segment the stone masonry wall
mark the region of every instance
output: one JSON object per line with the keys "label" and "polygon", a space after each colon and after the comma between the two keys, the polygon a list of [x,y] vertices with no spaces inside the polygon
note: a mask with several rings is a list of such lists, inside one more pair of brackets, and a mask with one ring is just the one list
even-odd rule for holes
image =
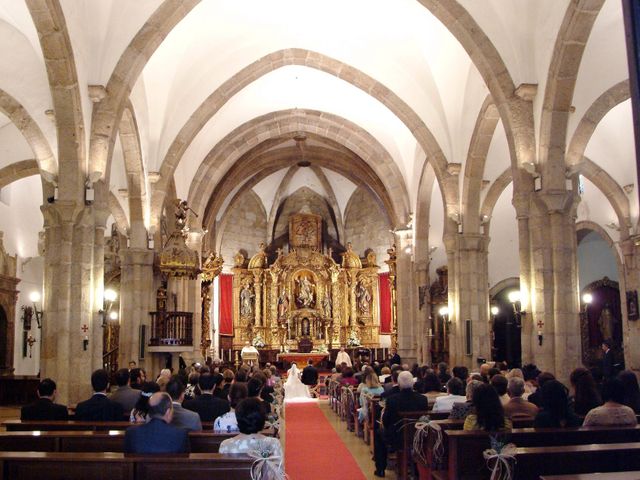
{"label": "stone masonry wall", "polygon": [[249,190],[239,199],[228,213],[228,218],[222,235],[221,248],[221,253],[226,264],[232,265],[234,256],[240,249],[248,259],[256,253],[261,242],[267,243],[267,217],[262,203],[252,190]]}

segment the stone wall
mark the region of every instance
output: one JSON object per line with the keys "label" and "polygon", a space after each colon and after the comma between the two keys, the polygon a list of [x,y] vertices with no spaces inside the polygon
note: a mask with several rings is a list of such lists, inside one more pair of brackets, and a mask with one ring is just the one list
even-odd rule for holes
{"label": "stone wall", "polygon": [[359,187],[353,194],[347,205],[344,218],[346,243],[351,241],[354,251],[362,257],[367,249],[372,249],[377,257],[377,263],[382,269],[387,270],[384,261],[387,257],[386,251],[393,243],[393,235],[390,231],[391,227],[385,214],[369,192]]}
{"label": "stone wall", "polygon": [[249,258],[256,253],[261,242],[267,242],[267,216],[261,201],[252,190],[247,190],[231,209],[228,213],[226,224],[220,226],[223,230],[221,245],[221,253],[226,264],[232,265],[234,255],[240,250]]}

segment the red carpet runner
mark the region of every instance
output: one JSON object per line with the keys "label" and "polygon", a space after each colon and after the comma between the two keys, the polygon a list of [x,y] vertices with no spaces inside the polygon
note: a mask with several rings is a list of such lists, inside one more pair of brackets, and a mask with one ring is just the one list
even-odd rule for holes
{"label": "red carpet runner", "polygon": [[365,479],[355,460],[316,403],[294,403],[285,405],[286,433],[285,470],[291,480],[308,480],[338,478],[343,478],[351,480],[361,480]]}

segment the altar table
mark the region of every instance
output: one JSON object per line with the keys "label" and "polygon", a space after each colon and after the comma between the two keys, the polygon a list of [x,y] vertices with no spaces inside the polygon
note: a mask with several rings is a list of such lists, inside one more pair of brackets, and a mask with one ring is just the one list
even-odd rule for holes
{"label": "altar table", "polygon": [[328,353],[311,352],[309,353],[279,353],[277,356],[277,360],[283,362],[284,368],[289,368],[290,364],[296,363],[300,370],[304,368],[307,364],[308,360],[312,360],[314,365],[317,366],[319,363],[328,358]]}

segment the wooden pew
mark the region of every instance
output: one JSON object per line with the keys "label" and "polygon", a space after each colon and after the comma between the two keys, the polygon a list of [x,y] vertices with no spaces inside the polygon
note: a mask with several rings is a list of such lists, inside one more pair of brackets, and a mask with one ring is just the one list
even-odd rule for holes
{"label": "wooden pew", "polygon": [[[36,433],[30,432],[0,432],[0,451],[25,451],[48,452],[124,452],[124,431],[99,432],[93,431],[45,431]],[[236,433],[190,432],[189,437],[192,453],[217,453],[223,440],[234,437]],[[273,436],[273,431],[267,429],[261,433],[269,436]]]}
{"label": "wooden pew", "polygon": [[[17,420],[7,420],[2,423],[6,430],[11,432],[22,431],[89,431],[87,430],[96,431],[125,430],[134,424],[125,421],[119,422],[107,422],[93,421],[89,422],[69,421],[23,421]],[[213,431],[213,422],[202,422],[203,431]]]}
{"label": "wooden pew", "polygon": [[45,478],[49,480],[140,480],[152,478],[156,480],[186,480],[196,478],[221,478],[233,480],[247,480],[251,478],[250,470],[253,460],[244,455],[201,454],[139,456],[116,453],[86,453],[0,452],[0,479],[29,480],[36,478]]}
{"label": "wooden pew", "polygon": [[[594,444],[618,444],[640,442],[640,426],[633,427],[588,427],[557,429],[536,429],[532,428],[514,429],[503,434],[504,440],[513,443],[520,448],[532,448],[554,446],[572,446]],[[447,475],[449,479],[453,479],[470,477],[482,470],[485,463],[482,452],[490,447],[490,433],[478,431],[465,431],[448,429],[445,433],[445,442],[448,446],[448,464]],[[518,461],[518,471],[522,468]]]}

